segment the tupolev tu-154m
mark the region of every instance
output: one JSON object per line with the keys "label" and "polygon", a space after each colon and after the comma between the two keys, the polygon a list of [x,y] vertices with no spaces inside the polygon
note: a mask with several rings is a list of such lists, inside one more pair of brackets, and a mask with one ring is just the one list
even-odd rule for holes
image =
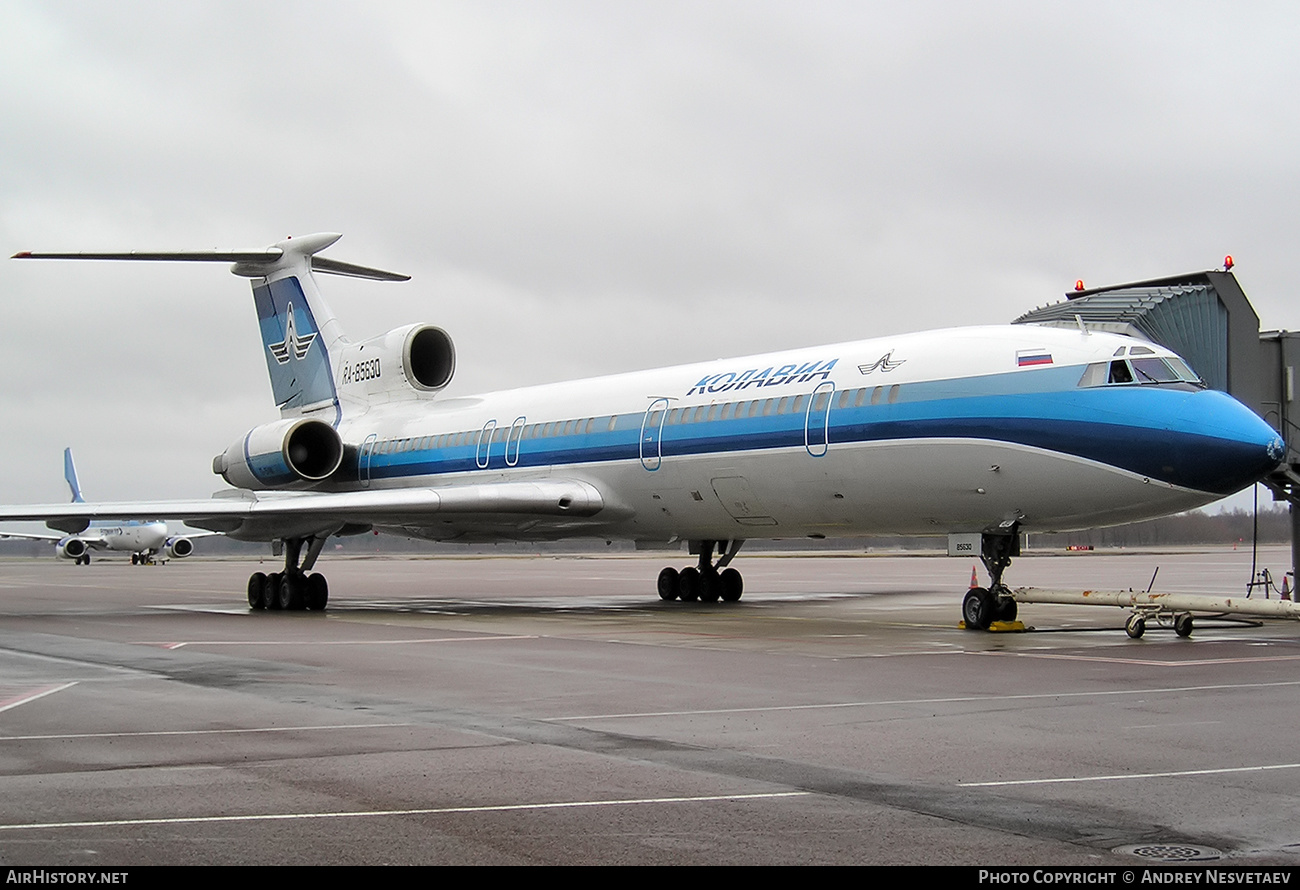
{"label": "tupolev tu-154m", "polygon": [[315,272],[399,282],[409,277],[319,256],[341,236],[316,233],[257,250],[97,253],[19,253],[17,258],[230,262],[233,274],[249,278],[273,394],[282,419],[253,428],[214,458],[213,469],[232,487],[203,500],[0,507],[0,519],[37,520],[70,532],[93,520],[139,516],[178,520],[241,540],[283,543],[284,570],[249,577],[247,593],[251,609],[325,609],[327,580],[313,569],[328,537],[378,530],[437,541],[539,541],[581,536],[628,539],[648,547],[687,546],[697,563],[660,571],[656,589],[662,600],[738,601],[744,581],[732,563],[745,540],[885,534],[953,536],[981,558],[992,582],[964,593],[962,616],[972,629],[1015,616],[1016,605],[1002,579],[1026,530],[1065,531],[1135,521],[1198,507],[1250,485],[1274,469],[1283,454],[1283,441],[1260,417],[1224,392],[1209,390],[1179,356],[1155,343],[1116,334],[1025,325],[971,327],[907,334],[468,396],[440,397],[457,363],[452,339],[441,327],[414,323],[365,340],[349,340],[320,295]]}

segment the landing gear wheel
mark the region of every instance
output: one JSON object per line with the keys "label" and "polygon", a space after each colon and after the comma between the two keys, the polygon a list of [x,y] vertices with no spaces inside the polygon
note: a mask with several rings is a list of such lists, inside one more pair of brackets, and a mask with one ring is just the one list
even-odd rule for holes
{"label": "landing gear wheel", "polygon": [[657,581],[657,591],[660,598],[665,601],[672,601],[678,599],[679,581],[679,573],[673,567],[665,567],[659,574]]}
{"label": "landing gear wheel", "polygon": [[1180,637],[1190,637],[1194,628],[1193,616],[1188,613],[1184,613],[1175,617],[1174,624],[1175,633]]}
{"label": "landing gear wheel", "polygon": [[699,599],[703,602],[717,602],[721,594],[721,585],[718,573],[714,568],[710,567],[700,573],[701,586]]}
{"label": "landing gear wheel", "polygon": [[741,598],[743,591],[743,579],[739,571],[733,568],[727,568],[719,576],[721,599],[726,602],[735,602]]}
{"label": "landing gear wheel", "polygon": [[993,619],[995,608],[992,594],[985,588],[972,588],[967,592],[962,605],[962,614],[966,630],[987,630]]}
{"label": "landing gear wheel", "polygon": [[1130,638],[1135,639],[1141,638],[1145,631],[1145,627],[1146,623],[1144,617],[1140,614],[1133,614],[1127,619],[1125,627],[1126,632]]}
{"label": "landing gear wheel", "polygon": [[994,620],[1004,622],[1012,622],[1016,620],[1018,613],[1018,606],[1016,600],[1009,596],[1002,596],[997,598]]}
{"label": "landing gear wheel", "polygon": [[280,583],[282,576],[280,573],[270,573],[265,576],[266,580],[263,586],[263,596],[262,596],[264,607],[268,610],[280,610],[279,593]]}
{"label": "landing gear wheel", "polygon": [[247,591],[247,598],[250,610],[262,610],[265,606],[263,599],[263,592],[266,582],[266,574],[258,572],[253,574],[249,577]]}
{"label": "landing gear wheel", "polygon": [[702,584],[700,571],[692,566],[683,569],[679,574],[679,598],[685,602],[692,602],[700,599]]}
{"label": "landing gear wheel", "polygon": [[304,608],[304,590],[306,583],[302,575],[297,573],[285,573],[281,578],[278,592],[279,606],[282,610],[300,610]]}
{"label": "landing gear wheel", "polygon": [[131,554],[131,564],[134,566],[139,564],[139,558],[138,554]]}
{"label": "landing gear wheel", "polygon": [[326,609],[328,598],[328,585],[324,574],[314,573],[306,577],[306,608],[316,611],[322,611]]}

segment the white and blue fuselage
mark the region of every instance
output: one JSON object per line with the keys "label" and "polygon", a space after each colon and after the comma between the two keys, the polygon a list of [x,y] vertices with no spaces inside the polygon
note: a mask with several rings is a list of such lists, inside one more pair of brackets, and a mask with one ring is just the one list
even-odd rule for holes
{"label": "white and blue fuselage", "polygon": [[[1247,485],[1276,464],[1280,439],[1260,418],[1224,393],[1204,390],[1171,351],[1124,336],[1028,326],[1000,326],[919,333],[456,398],[377,401],[386,368],[353,382],[336,366],[340,437],[354,448],[327,486],[333,490],[449,485],[555,476],[587,481],[603,495],[608,520],[550,524],[554,533],[602,534],[648,540],[977,532],[1010,519],[1037,530],[1066,530],[1147,518],[1203,505]],[[406,522],[400,529],[432,538],[501,537],[502,529],[442,519],[426,526]],[[545,537],[546,522],[518,529],[518,537]],[[1130,382],[1112,382],[1111,363],[1125,365]]]}

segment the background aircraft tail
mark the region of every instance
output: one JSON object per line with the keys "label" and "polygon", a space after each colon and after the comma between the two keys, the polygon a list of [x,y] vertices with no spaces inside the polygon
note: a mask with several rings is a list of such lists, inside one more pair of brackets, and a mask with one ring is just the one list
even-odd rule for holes
{"label": "background aircraft tail", "polygon": [[64,453],[64,464],[65,478],[70,489],[73,503],[84,503],[84,499],[80,488],[71,448],[67,446]]}

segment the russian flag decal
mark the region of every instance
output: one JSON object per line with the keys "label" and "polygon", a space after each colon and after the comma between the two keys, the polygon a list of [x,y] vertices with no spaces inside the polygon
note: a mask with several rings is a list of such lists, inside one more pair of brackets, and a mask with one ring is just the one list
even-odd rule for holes
{"label": "russian flag decal", "polygon": [[1053,364],[1053,360],[1051,354],[1044,349],[1036,349],[1020,350],[1016,352],[1017,367],[1027,367]]}

